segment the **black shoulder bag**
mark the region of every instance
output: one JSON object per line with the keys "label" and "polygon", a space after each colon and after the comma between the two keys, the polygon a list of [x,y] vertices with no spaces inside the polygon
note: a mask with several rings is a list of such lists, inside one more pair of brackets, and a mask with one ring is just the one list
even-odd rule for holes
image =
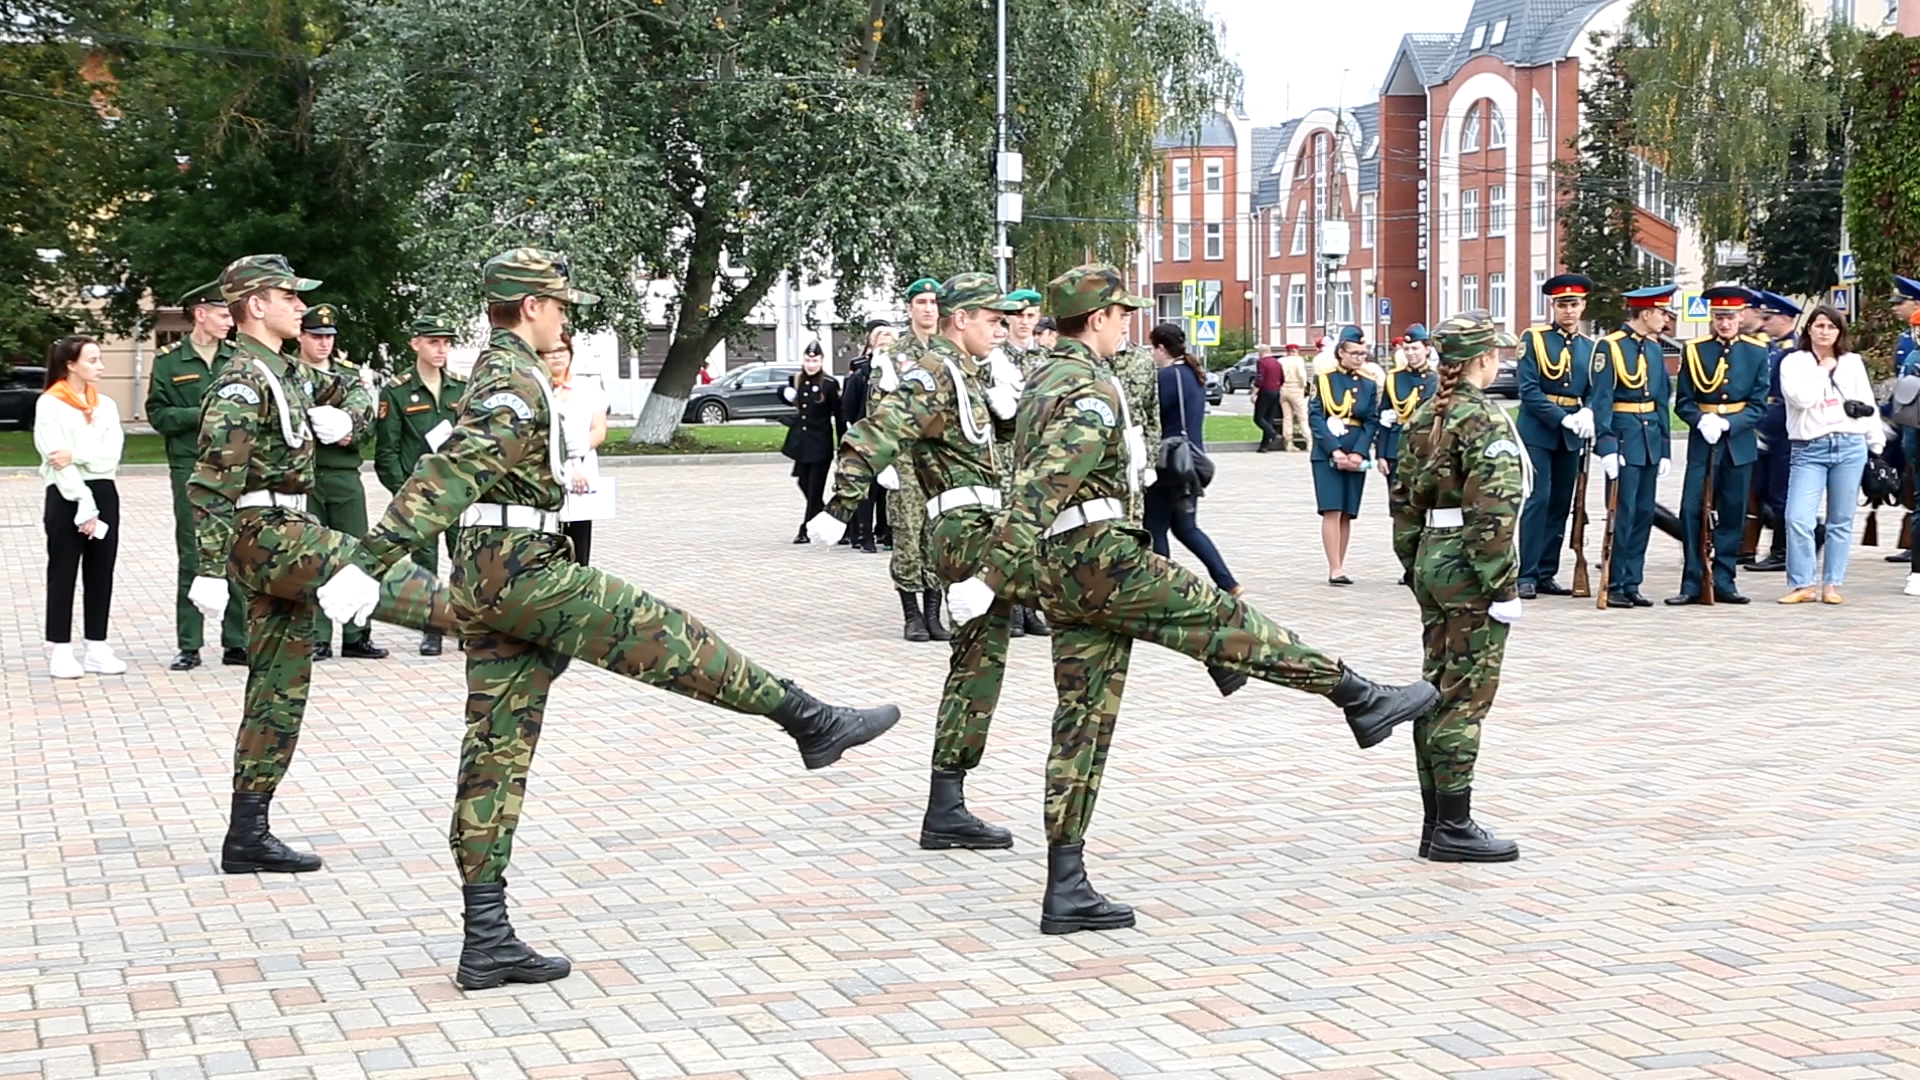
{"label": "black shoulder bag", "polygon": [[[1170,486],[1175,493],[1197,497],[1209,486],[1215,474],[1215,465],[1211,458],[1185,434],[1163,437],[1158,448],[1156,468],[1158,483]],[[1176,375],[1177,405],[1185,428],[1187,419],[1184,404],[1184,375]]]}

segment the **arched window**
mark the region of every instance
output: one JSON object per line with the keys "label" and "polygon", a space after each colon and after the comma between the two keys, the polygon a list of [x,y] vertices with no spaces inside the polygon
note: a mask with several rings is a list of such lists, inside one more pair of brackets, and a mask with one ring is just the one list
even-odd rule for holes
{"label": "arched window", "polygon": [[1481,122],[1481,108],[1477,103],[1469,107],[1464,117],[1459,146],[1461,153],[1470,153],[1480,149]]}
{"label": "arched window", "polygon": [[1504,148],[1507,144],[1506,122],[1503,113],[1498,106],[1489,101],[1486,105],[1488,129],[1488,148]]}
{"label": "arched window", "polygon": [[1532,139],[1536,142],[1543,142],[1548,140],[1549,136],[1547,112],[1545,104],[1540,94],[1536,91],[1532,96]]}

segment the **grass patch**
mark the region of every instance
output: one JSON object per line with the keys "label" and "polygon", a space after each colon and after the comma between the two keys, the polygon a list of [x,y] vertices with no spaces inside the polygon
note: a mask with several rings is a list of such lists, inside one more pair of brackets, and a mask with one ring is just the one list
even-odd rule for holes
{"label": "grass patch", "polygon": [[663,446],[641,445],[628,442],[632,428],[612,426],[598,453],[606,456],[779,452],[789,429],[784,424],[742,423],[721,425],[686,425],[681,427],[670,442]]}
{"label": "grass patch", "polygon": [[[33,436],[30,430],[0,432],[0,467],[38,467],[41,459],[33,444]],[[164,438],[157,434],[130,434],[126,437],[122,460],[122,464],[165,464]]]}

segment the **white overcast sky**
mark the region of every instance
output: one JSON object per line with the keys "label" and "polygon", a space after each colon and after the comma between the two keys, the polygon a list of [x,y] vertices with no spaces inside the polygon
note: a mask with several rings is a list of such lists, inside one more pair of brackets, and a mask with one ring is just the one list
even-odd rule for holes
{"label": "white overcast sky", "polygon": [[1355,105],[1376,99],[1402,35],[1409,32],[1460,32],[1471,10],[1473,0],[1342,0],[1332,3],[1309,0],[1206,0],[1206,8],[1225,28],[1224,47],[1244,71],[1246,112],[1257,125],[1278,124],[1317,106]]}

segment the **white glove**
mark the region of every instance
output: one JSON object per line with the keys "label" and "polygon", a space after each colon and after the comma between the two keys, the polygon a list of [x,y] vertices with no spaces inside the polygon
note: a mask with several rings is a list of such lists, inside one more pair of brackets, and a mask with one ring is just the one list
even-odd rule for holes
{"label": "white glove", "polygon": [[1761,435],[1756,435],[1756,444],[1758,453],[1764,453],[1768,452],[1770,445],[1766,437]]}
{"label": "white glove", "polygon": [[1143,479],[1146,473],[1153,470],[1144,439],[1144,429],[1142,425],[1136,424],[1127,428],[1123,434],[1123,438],[1129,472],[1135,477]]}
{"label": "white glove", "polygon": [[352,434],[352,419],[344,410],[330,406],[314,406],[308,410],[308,421],[316,440],[325,445],[334,445]]}
{"label": "white glove", "polygon": [[1659,461],[1657,477],[1660,479],[1666,479],[1669,475],[1671,470],[1672,458],[1664,458]]}
{"label": "white glove", "polygon": [[806,528],[807,534],[812,543],[830,549],[836,546],[847,531],[847,525],[823,510],[807,522]]}
{"label": "white glove", "polygon": [[883,392],[890,393],[898,389],[900,383],[898,370],[890,355],[884,352],[878,352],[873,355],[871,363],[872,376]]}
{"label": "white glove", "polygon": [[1722,416],[1712,413],[1702,415],[1695,428],[1710,445],[1716,445],[1719,440],[1730,428],[1730,424]]}
{"label": "white glove", "polygon": [[189,600],[203,615],[208,622],[217,623],[222,619],[229,600],[229,586],[224,579],[201,576],[195,576],[189,590]]}
{"label": "white glove", "polygon": [[789,386],[782,388],[780,393],[782,400],[791,405],[795,401],[796,395],[794,387]]}
{"label": "white glove", "polygon": [[1399,421],[1397,410],[1391,409],[1387,409],[1381,415],[1379,421],[1381,427],[1390,429],[1397,425]]}
{"label": "white glove", "polygon": [[443,420],[423,436],[430,452],[437,452],[454,431],[451,421]]}
{"label": "white glove", "polygon": [[1012,385],[996,383],[985,390],[985,398],[991,413],[1004,420],[1014,418],[1017,409],[1020,391]]}
{"label": "white glove", "polygon": [[901,483],[900,477],[895,466],[890,465],[876,475],[876,482],[882,487],[888,490],[899,490]]}
{"label": "white glove", "polygon": [[1154,467],[1149,467],[1144,470],[1141,483],[1143,489],[1152,487],[1157,481],[1157,471]]}
{"label": "white glove", "polygon": [[355,565],[349,564],[316,590],[316,601],[329,619],[344,624],[367,624],[379,602],[379,583]]}
{"label": "white glove", "polygon": [[1344,437],[1348,430],[1348,426],[1345,420],[1339,417],[1328,417],[1325,422],[1330,433],[1336,438]]}
{"label": "white glove", "polygon": [[947,601],[952,623],[957,626],[965,624],[987,613],[995,600],[995,593],[980,577],[974,576],[950,586],[947,592]]}
{"label": "white glove", "polygon": [[1591,439],[1594,435],[1594,418],[1590,409],[1582,408],[1574,412],[1569,413],[1563,418],[1562,425],[1581,439]]}
{"label": "white glove", "polygon": [[1616,453],[1603,455],[1599,459],[1605,479],[1618,479],[1620,464],[1620,456]]}
{"label": "white glove", "polygon": [[1494,619],[1504,624],[1511,625],[1518,622],[1523,614],[1523,602],[1518,599],[1507,600],[1494,602],[1490,605],[1488,613]]}
{"label": "white glove", "polygon": [[1024,377],[1017,365],[1013,363],[1001,348],[996,346],[987,357],[986,363],[992,382],[996,385],[1004,385],[1014,388],[1016,395],[1024,389]]}

